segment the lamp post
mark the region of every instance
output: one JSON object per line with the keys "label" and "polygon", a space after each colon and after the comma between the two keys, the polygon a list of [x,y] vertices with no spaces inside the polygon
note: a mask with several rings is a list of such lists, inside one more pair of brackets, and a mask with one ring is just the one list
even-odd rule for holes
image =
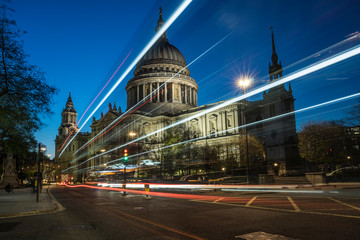
{"label": "lamp post", "polygon": [[37,163],[37,178],[35,184],[36,182],[36,191],[37,193],[36,198],[36,202],[39,202],[39,194],[41,181],[40,170],[40,151],[44,152],[45,150],[46,152],[46,147],[44,146],[40,143],[38,145]]}
{"label": "lamp post", "polygon": [[[247,88],[250,86],[253,79],[249,76],[245,75],[239,78],[238,83],[239,87],[243,89],[243,94],[245,94]],[[244,127],[244,131],[246,139],[246,179],[248,185],[249,183],[249,157],[248,144],[248,140],[247,127]],[[246,125],[245,110],[244,108],[243,115],[243,124]],[[245,104],[245,101],[244,102]]]}
{"label": "lamp post", "polygon": [[[131,139],[131,141],[134,140],[135,136],[137,135],[136,132],[131,131],[130,133],[129,131],[129,135]],[[140,153],[139,152],[138,145],[137,143],[133,143],[136,144],[136,154]],[[138,169],[136,165],[137,177],[138,175]],[[137,163],[136,164],[137,166]]]}

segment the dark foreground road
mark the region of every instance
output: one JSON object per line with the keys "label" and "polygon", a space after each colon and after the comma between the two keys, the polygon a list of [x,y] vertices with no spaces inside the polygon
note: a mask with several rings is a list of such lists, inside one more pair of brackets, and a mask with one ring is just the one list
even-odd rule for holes
{"label": "dark foreground road", "polygon": [[303,197],[291,197],[280,195],[263,194],[253,195],[240,195],[232,200],[220,196],[215,200],[191,200],[160,197],[153,197],[149,200],[145,199],[143,195],[130,194],[125,197],[119,192],[94,189],[58,187],[52,190],[53,195],[66,209],[58,213],[18,218],[0,219],[0,239],[64,239],[68,240],[75,239],[89,240],[94,239],[259,239],[259,237],[250,237],[263,232],[268,234],[285,236],[285,238],[279,236],[267,239],[360,239],[360,217],[359,198],[338,199],[326,196],[313,198],[309,196]]}

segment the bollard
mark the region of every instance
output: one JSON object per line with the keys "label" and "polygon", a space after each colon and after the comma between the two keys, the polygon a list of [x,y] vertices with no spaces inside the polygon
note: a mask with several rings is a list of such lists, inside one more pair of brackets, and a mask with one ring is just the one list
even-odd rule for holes
{"label": "bollard", "polygon": [[149,185],[150,184],[144,184],[144,187],[146,195],[145,199],[151,199],[151,197],[149,195],[150,190]]}

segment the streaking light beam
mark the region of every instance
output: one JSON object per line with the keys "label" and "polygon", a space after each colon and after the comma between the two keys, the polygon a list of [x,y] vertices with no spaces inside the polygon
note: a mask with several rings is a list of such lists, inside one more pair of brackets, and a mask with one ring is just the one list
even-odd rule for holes
{"label": "streaking light beam", "polygon": [[188,6],[192,1],[193,0],[185,0],[176,10],[169,19],[159,30],[151,40],[140,53],[125,71],[109,91],[100,102],[87,118],[79,129],[79,130],[71,139],[64,148],[59,155],[59,158],[63,153],[64,151],[77,135],[89,120],[95,113],[116,88],[133,68],[138,62],[154,44],[162,35],[169,27],[179,16]]}
{"label": "streaking light beam", "polygon": [[251,91],[240,96],[226,101],[220,104],[208,109],[193,115],[174,123],[160,129],[154,131],[144,136],[138,138],[127,143],[114,148],[98,155],[93,157],[98,157],[109,153],[126,146],[149,137],[156,134],[176,126],[206,114],[227,106],[234,103],[255,95],[263,92],[275,87],[286,83],[309,74],[315,72],[332,65],[357,55],[360,54],[360,45],[357,46],[326,59],[304,68],[290,75],[278,80],[260,87]]}

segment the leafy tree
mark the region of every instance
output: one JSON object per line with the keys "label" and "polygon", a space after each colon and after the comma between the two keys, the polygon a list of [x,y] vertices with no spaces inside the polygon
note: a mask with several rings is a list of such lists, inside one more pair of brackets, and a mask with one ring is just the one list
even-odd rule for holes
{"label": "leafy tree", "polygon": [[310,121],[302,126],[298,136],[299,138],[299,152],[301,157],[311,162],[318,164],[328,164],[342,161],[346,158],[346,154],[345,149],[347,139],[347,135],[344,128],[334,122],[328,122],[322,121],[318,122]]}
{"label": "leafy tree", "polygon": [[176,128],[171,128],[165,131],[164,136],[163,143],[165,147],[162,151],[163,161],[163,165],[164,171],[172,176],[175,172],[175,161],[177,158],[179,154],[181,145],[170,146],[180,142],[181,142],[182,138],[181,134],[180,129],[175,127]]}
{"label": "leafy tree", "polygon": [[[246,166],[246,160],[248,156],[249,158],[249,164],[250,166],[261,165],[261,161],[265,161],[265,151],[263,143],[260,139],[248,133],[247,140],[245,135],[240,135],[238,142],[240,149],[240,161],[242,166]],[[246,152],[248,149],[248,155]]]}
{"label": "leafy tree", "polygon": [[[190,130],[183,124],[180,125],[167,130],[164,135],[163,144],[166,148],[162,149],[163,162],[164,170],[172,176],[178,169],[183,175],[187,170],[187,174],[190,174],[191,170],[190,166],[193,161],[196,160],[197,152],[193,141],[188,141],[192,139],[191,138]],[[181,144],[175,144],[179,142]]]}
{"label": "leafy tree", "polygon": [[29,64],[27,60],[28,56],[24,52],[23,47],[23,43],[20,37],[24,33],[19,30],[15,21],[8,18],[7,13],[14,11],[3,4],[0,8],[0,105],[0,150],[4,153],[11,152],[15,154],[26,154],[35,144],[34,133],[41,127],[42,123],[40,119],[40,115],[46,113],[51,113],[50,108],[51,99],[56,90],[45,82],[44,73],[40,71],[37,66]]}

